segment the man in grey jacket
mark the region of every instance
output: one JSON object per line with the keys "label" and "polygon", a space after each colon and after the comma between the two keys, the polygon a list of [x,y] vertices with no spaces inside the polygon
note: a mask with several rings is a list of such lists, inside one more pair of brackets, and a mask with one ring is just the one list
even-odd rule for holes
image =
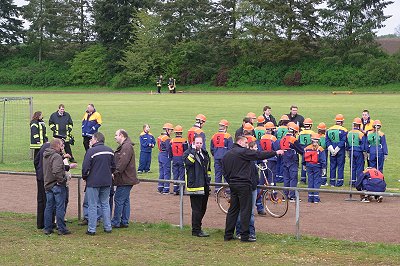
{"label": "man in grey jacket", "polygon": [[[64,148],[64,142],[60,139],[53,139],[50,143],[50,147],[46,149],[43,154],[43,165],[44,185],[46,193],[46,205],[44,217],[44,233],[47,235],[53,233],[53,210],[56,209],[56,218],[58,229],[58,235],[66,235],[71,233],[67,228],[64,220],[65,216],[66,185],[67,179],[65,172],[69,170],[70,166],[65,166],[63,161],[62,152]],[[72,164],[72,168],[76,166],[76,164]]]}
{"label": "man in grey jacket", "polygon": [[128,136],[127,132],[123,129],[118,129],[115,134],[115,140],[119,145],[114,153],[116,168],[113,174],[113,185],[117,186],[114,197],[115,208],[114,211],[114,216],[112,220],[112,228],[124,228],[128,227],[130,215],[130,192],[133,186],[139,183],[136,170],[134,149],[133,148],[133,144]]}

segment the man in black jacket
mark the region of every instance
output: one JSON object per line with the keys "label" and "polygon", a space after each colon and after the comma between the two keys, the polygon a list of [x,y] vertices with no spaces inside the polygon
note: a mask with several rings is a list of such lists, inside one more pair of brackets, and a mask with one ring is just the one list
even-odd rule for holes
{"label": "man in black jacket", "polygon": [[290,113],[286,115],[289,117],[290,122],[293,122],[299,126],[300,130],[304,127],[303,123],[304,121],[304,117],[302,115],[298,114],[298,107],[294,105],[293,104],[290,108]]}
{"label": "man in black jacket", "polygon": [[249,225],[252,208],[252,187],[251,171],[252,161],[268,159],[277,155],[281,155],[285,152],[281,150],[269,152],[263,151],[255,151],[248,148],[248,141],[246,137],[240,136],[235,139],[235,143],[232,149],[226,154],[222,160],[223,164],[224,175],[229,185],[231,193],[231,198],[230,205],[226,219],[226,224],[224,240],[227,241],[234,239],[233,235],[236,223],[239,214],[240,212],[241,228],[241,241],[246,242],[252,242],[256,241],[255,238],[249,238]]}
{"label": "man in black jacket", "polygon": [[203,140],[201,136],[197,136],[194,141],[191,148],[190,148],[184,152],[183,157],[187,174],[186,176],[187,190],[188,194],[190,194],[190,198],[192,211],[192,235],[199,237],[207,237],[210,235],[202,231],[201,227],[203,218],[206,212],[209,194],[209,190],[211,166],[210,158],[208,152],[202,148],[203,144]]}
{"label": "man in black jacket", "polygon": [[271,107],[269,106],[265,106],[263,109],[263,116],[265,120],[264,123],[265,124],[269,122],[272,122],[276,127],[277,125],[277,123],[275,118],[271,113]]}
{"label": "man in black jacket", "polygon": [[73,122],[71,117],[69,113],[65,111],[65,106],[62,104],[60,104],[58,109],[56,112],[52,113],[49,119],[49,126],[53,133],[53,137],[56,138],[64,139],[64,146],[65,152],[71,156],[70,161],[74,163],[76,162],[72,154],[71,145],[74,141],[72,137],[71,132],[73,128]]}

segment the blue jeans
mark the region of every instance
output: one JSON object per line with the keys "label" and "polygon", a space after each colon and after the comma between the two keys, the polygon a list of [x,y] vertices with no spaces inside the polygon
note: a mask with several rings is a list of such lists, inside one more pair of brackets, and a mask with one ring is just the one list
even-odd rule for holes
{"label": "blue jeans", "polygon": [[118,227],[122,224],[124,225],[128,225],[129,224],[130,212],[130,192],[133,186],[131,185],[128,185],[124,186],[117,186],[114,196],[114,201],[115,205],[114,212],[114,216],[111,222],[113,226]]}
{"label": "blue jeans", "polygon": [[110,192],[110,186],[106,186],[102,187],[86,187],[86,191],[88,202],[88,232],[96,232],[97,218],[98,220],[97,210],[97,206],[100,205],[103,221],[104,230],[110,231],[112,229],[111,225],[110,210],[109,200]]}
{"label": "blue jeans", "polygon": [[[85,192],[83,203],[83,213],[84,219],[88,220],[88,201],[86,193]],[[113,199],[114,191],[112,186],[110,189],[110,198],[109,202],[110,206],[110,216],[112,215],[113,203]],[[102,217],[102,211],[101,213],[100,203],[97,207],[98,222],[99,221],[100,221]]]}
{"label": "blue jeans", "polygon": [[46,206],[44,216],[45,221],[44,224],[46,231],[52,231],[53,225],[53,210],[56,209],[56,218],[58,229],[61,233],[67,231],[66,225],[64,220],[65,216],[65,210],[66,190],[65,186],[54,185],[49,191],[46,191]]}
{"label": "blue jeans", "polygon": [[[255,218],[254,207],[256,202],[257,194],[257,189],[252,191],[252,209],[250,221],[249,226],[249,231],[251,236],[255,236]],[[241,234],[241,227],[240,220],[240,216],[239,214],[238,219],[236,225],[236,234],[237,236]]]}

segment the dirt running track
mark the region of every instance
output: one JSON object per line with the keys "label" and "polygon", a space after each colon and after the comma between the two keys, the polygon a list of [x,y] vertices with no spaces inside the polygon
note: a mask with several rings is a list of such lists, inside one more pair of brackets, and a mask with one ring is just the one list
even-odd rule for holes
{"label": "dirt running track", "polygon": [[[330,238],[356,241],[400,243],[400,198],[385,198],[383,203],[366,203],[345,201],[348,195],[328,194],[321,194],[321,204],[306,203],[306,194],[300,195],[303,200],[300,204],[300,226],[301,234]],[[173,224],[179,224],[179,197],[172,195],[161,195],[156,192],[156,183],[142,183],[134,187],[131,193],[131,220],[138,222],[158,222],[163,221]],[[0,211],[8,211],[22,213],[36,213],[36,177],[30,176],[0,175]],[[261,232],[295,234],[295,212],[294,203],[290,203],[289,211],[284,217],[279,219],[268,216],[256,216],[256,231]],[[207,212],[202,224],[206,228],[224,228],[225,220],[225,215],[219,210],[214,197],[210,196]],[[73,179],[70,187],[70,202],[67,213],[67,217],[77,217],[77,180]],[[184,224],[190,225],[190,204],[188,196],[184,196]]]}

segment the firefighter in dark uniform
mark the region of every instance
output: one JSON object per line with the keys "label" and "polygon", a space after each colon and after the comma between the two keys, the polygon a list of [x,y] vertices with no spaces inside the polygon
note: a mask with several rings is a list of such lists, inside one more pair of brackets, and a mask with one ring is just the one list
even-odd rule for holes
{"label": "firefighter in dark uniform", "polygon": [[157,80],[156,84],[158,93],[160,94],[161,93],[162,81],[163,77],[164,76],[160,75]]}
{"label": "firefighter in dark uniform", "polygon": [[71,134],[73,127],[73,122],[71,117],[69,113],[65,111],[65,106],[62,104],[60,104],[57,111],[53,113],[50,117],[49,122],[49,126],[53,133],[53,138],[59,138],[64,140],[64,146],[65,152],[71,156],[70,162],[76,162],[73,156],[72,152],[71,147],[74,143],[74,139]]}
{"label": "firefighter in dark uniform", "polygon": [[41,111],[36,111],[34,114],[30,123],[31,133],[31,137],[30,148],[34,150],[34,159],[35,159],[41,147],[44,143],[48,142],[48,138],[46,132],[46,128],[45,124],[43,120],[43,115]]}
{"label": "firefighter in dark uniform", "polygon": [[190,199],[192,211],[192,235],[199,237],[207,237],[210,235],[201,230],[202,220],[206,212],[210,188],[209,187],[210,182],[211,166],[210,156],[206,150],[202,148],[203,144],[203,140],[201,136],[196,136],[193,143],[192,147],[185,151],[183,158],[185,163],[186,175],[187,192],[190,196]]}

